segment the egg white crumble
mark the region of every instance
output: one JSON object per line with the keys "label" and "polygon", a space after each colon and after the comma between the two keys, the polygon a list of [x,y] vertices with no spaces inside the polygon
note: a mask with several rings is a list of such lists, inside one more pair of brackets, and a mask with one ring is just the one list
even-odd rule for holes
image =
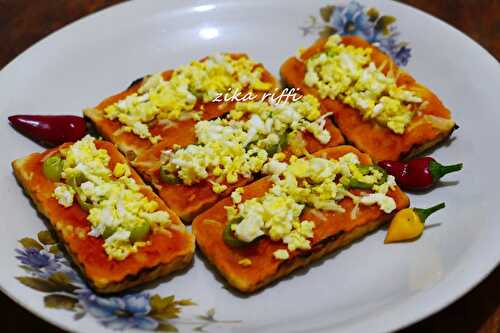
{"label": "egg white crumble", "polygon": [[364,119],[372,119],[398,134],[402,134],[412,119],[418,108],[418,104],[423,102],[416,92],[406,89],[402,86],[397,86],[395,77],[391,74],[385,75],[380,68],[376,67],[371,57],[372,49],[368,48],[361,48],[342,44],[340,36],[336,34],[329,37],[325,45],[325,50],[313,56],[305,61],[306,71],[304,81],[307,86],[316,88],[321,98],[338,99],[360,111]]}
{"label": "egg white crumble", "polygon": [[274,257],[279,260],[287,260],[289,257],[289,252],[287,250],[283,249],[278,249],[280,250],[276,250],[273,254]]}
{"label": "egg white crumble", "polygon": [[74,192],[73,188],[65,184],[59,184],[54,190],[53,196],[57,199],[59,204],[67,208],[67,207],[71,207],[73,205],[75,190]]}
{"label": "egg white crumble", "polygon": [[136,252],[139,246],[146,246],[147,242],[132,240],[132,236],[138,232],[137,228],[145,228],[146,232],[150,229],[164,227],[170,224],[170,216],[167,212],[158,210],[158,202],[150,200],[140,192],[140,187],[132,177],[128,165],[120,163],[116,164],[112,170],[109,166],[110,157],[106,149],[97,149],[95,145],[95,139],[88,135],[60,152],[64,159],[62,178],[65,183],[58,185],[54,190],[53,195],[63,207],[70,207],[76,198],[81,207],[88,210],[87,220],[92,224],[89,236],[105,238],[104,249],[110,259],[124,260],[129,254]]}
{"label": "egg white crumble", "polygon": [[116,119],[123,125],[121,130],[132,132],[141,138],[148,139],[153,143],[157,143],[162,137],[152,135],[148,126],[155,121],[175,121],[187,119],[201,120],[201,110],[195,110],[198,101],[205,102],[211,101],[220,93],[225,93],[229,90],[240,91],[245,88],[251,91],[260,91],[270,89],[272,84],[262,81],[263,68],[258,66],[255,62],[243,56],[236,59],[228,54],[215,54],[201,61],[194,61],[188,65],[181,66],[174,71],[172,76],[169,80],[165,80],[161,72],[145,78],[143,85],[134,93],[104,109],[105,117],[112,120]]}
{"label": "egg white crumble", "polygon": [[240,203],[242,201],[242,197],[241,194],[244,193],[244,188],[240,187],[239,187],[232,192],[230,197],[231,197],[233,203],[236,204]]}

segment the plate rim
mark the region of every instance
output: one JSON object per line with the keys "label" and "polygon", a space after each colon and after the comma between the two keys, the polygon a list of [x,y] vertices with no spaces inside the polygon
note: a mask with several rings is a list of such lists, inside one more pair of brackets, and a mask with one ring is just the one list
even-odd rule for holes
{"label": "plate rim", "polygon": [[[496,255],[492,253],[486,263],[483,261],[480,269],[476,269],[468,274],[466,279],[454,288],[452,292],[448,292],[445,298],[434,299],[429,307],[416,309],[412,314],[386,319],[383,326],[377,327],[379,332],[392,331],[405,328],[430,316],[442,310],[461,298],[485,280],[500,264],[500,254]],[[139,1],[127,1],[111,5],[93,13],[84,16],[43,37],[16,56],[0,69],[0,77],[7,76],[9,72],[14,71],[17,64],[27,57],[36,49],[45,47],[45,44],[50,43],[55,36],[63,33],[71,33],[72,29],[102,16],[118,10],[126,10],[125,7],[141,6]],[[466,39],[468,45],[473,45],[475,49],[483,54],[483,58],[497,64],[500,70],[500,64],[492,53],[472,38],[455,27],[439,18],[409,4],[399,2],[392,0],[377,0],[379,1],[388,2],[397,7],[416,12],[420,15],[439,23],[444,29],[448,29]],[[12,292],[8,291],[0,280],[0,291],[12,300],[37,317],[55,326],[68,331],[73,331],[77,330],[61,320],[60,322],[54,317],[47,316],[34,307],[29,306],[28,302],[15,296]],[[188,8],[198,3],[194,0],[184,1],[170,0],[171,5],[177,9]],[[329,332],[330,326],[319,327],[316,332]],[[347,0],[331,0],[330,3],[343,3]],[[361,321],[364,327],[368,326],[370,319]],[[425,295],[432,292],[434,287],[424,291]],[[348,331],[358,331],[352,326],[347,327]],[[285,3],[287,0],[274,0],[272,1]],[[215,0],[219,3],[229,2],[225,0]],[[256,2],[251,0],[238,0],[246,2]],[[364,4],[366,0],[357,0]],[[146,1],[142,1],[147,6]]]}

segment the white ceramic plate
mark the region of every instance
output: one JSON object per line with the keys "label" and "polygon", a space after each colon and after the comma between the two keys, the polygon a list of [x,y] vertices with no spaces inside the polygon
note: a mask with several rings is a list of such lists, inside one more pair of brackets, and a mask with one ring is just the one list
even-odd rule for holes
{"label": "white ceramic plate", "polygon": [[[423,195],[411,195],[413,205],[423,207],[445,200],[448,207],[431,218],[441,225],[427,230],[419,241],[407,244],[383,245],[384,231],[380,231],[252,296],[243,297],[225,289],[223,282],[198,254],[188,272],[153,284],[136,295],[102,300],[81,289],[79,294],[46,292],[37,291],[22,284],[16,277],[29,276],[24,282],[46,291],[51,287],[42,281],[54,270],[69,271],[63,259],[46,254],[45,250],[23,250],[17,241],[24,237],[34,237],[45,226],[12,176],[10,161],[42,148],[17,133],[7,125],[7,116],[20,113],[79,114],[84,107],[95,105],[99,100],[126,87],[132,80],[145,74],[171,68],[218,51],[241,51],[264,63],[277,76],[280,64],[300,47],[310,45],[324,24],[320,19],[311,27],[310,14],[319,18],[319,8],[329,4],[346,5],[346,2],[296,1],[222,1],[198,2],[141,0],[113,7],[74,23],[38,43],[20,56],[0,72],[0,98],[2,118],[0,129],[2,199],[0,203],[0,284],[2,291],[29,310],[54,324],[69,330],[98,332],[113,328],[172,329],[172,325],[183,331],[197,329],[212,332],[377,332],[393,330],[417,321],[444,307],[474,286],[498,264],[500,257],[500,229],[498,207],[500,188],[498,148],[500,119],[498,111],[498,92],[500,88],[500,66],[496,60],[466,36],[435,18],[407,6],[387,1],[363,1],[363,6],[378,8],[381,13],[395,16],[400,34],[395,41],[407,41],[412,54],[406,69],[436,92],[450,109],[461,127],[450,144],[436,150],[433,155],[442,162],[464,162],[465,170],[447,178],[448,184]],[[163,323],[151,318],[148,298],[155,294],[193,299],[197,306],[171,305],[180,308],[180,317]],[[359,18],[360,12],[339,12],[337,19]],[[48,305],[69,307],[71,311],[44,306],[44,297]],[[27,271],[19,266],[24,262],[25,266],[38,267],[38,271]],[[303,36],[301,27],[309,27],[307,36]],[[117,313],[136,315],[119,317]]]}

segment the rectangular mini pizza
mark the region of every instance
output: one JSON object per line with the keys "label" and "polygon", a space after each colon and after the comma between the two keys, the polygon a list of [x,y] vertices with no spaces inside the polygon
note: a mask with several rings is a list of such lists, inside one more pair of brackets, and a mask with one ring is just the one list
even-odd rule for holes
{"label": "rectangular mini pizza", "polygon": [[292,157],[286,167],[277,169],[269,176],[235,190],[232,194],[195,218],[193,228],[197,243],[202,252],[232,286],[245,293],[253,292],[301,267],[305,266],[331,252],[349,244],[376,229],[391,218],[398,211],[409,206],[409,199],[396,185],[394,178],[372,163],[371,157],[350,146],[339,146],[319,151],[310,156],[300,158]]}
{"label": "rectangular mini pizza", "polygon": [[290,58],[281,67],[281,73],[286,84],[301,89],[303,93],[312,94],[321,99],[322,103],[333,115],[335,122],[347,140],[362,151],[368,153],[375,161],[386,160],[398,160],[408,158],[427,150],[450,136],[456,126],[448,110],[434,93],[416,81],[407,73],[396,65],[389,56],[358,36],[345,36],[333,35],[326,39],[320,39],[297,57]]}
{"label": "rectangular mini pizza", "polygon": [[185,147],[176,146],[171,149],[165,149],[160,145],[139,156],[133,163],[144,177],[155,186],[160,196],[185,222],[189,222],[198,214],[229,194],[235,188],[243,185],[277,168],[283,168],[286,160],[292,156],[303,156],[327,147],[335,146],[343,143],[343,138],[315,97],[309,95],[288,103],[277,103],[262,101],[236,103],[231,111],[225,116],[217,119],[200,121],[194,126],[195,142]]}
{"label": "rectangular mini pizza", "polygon": [[159,143],[164,149],[176,145],[184,146],[194,141],[194,126],[197,121],[217,118],[230,110],[235,103],[221,101],[221,94],[232,92],[251,93],[258,96],[266,92],[273,92],[277,87],[277,81],[263,66],[250,59],[244,54],[235,53],[231,54],[217,54],[175,69],[152,75],[134,81],[127,90],[104,100],[94,108],[84,110],[85,116],[90,119],[102,136],[115,144],[130,161]]}
{"label": "rectangular mini pizza", "polygon": [[27,194],[31,197],[39,212],[45,216],[72,258],[92,288],[101,293],[117,292],[158,278],[185,267],[192,261],[195,245],[193,235],[187,230],[178,217],[140,178],[113,144],[87,136],[75,143],[70,143],[16,160],[12,163],[15,175]]}

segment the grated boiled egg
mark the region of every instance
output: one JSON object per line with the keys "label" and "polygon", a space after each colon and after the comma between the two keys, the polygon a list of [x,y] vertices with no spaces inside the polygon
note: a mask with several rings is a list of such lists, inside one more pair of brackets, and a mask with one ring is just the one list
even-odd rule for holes
{"label": "grated boiled egg", "polygon": [[381,209],[382,210],[386,213],[390,213],[392,211],[396,208],[395,200],[381,193],[372,193],[361,197],[360,203],[369,206],[374,204],[378,204]]}
{"label": "grated boiled egg", "polygon": [[372,49],[368,48],[358,48],[351,45],[345,45],[341,43],[341,37],[337,35],[331,35],[325,45],[325,50],[306,60],[306,72],[304,80],[305,84],[311,87],[315,87],[322,98],[338,99],[354,108],[359,110],[365,119],[373,119],[398,134],[402,134],[412,119],[418,107],[416,104],[424,102],[415,92],[397,86],[395,78],[390,75],[386,75],[376,67],[371,58]]}
{"label": "grated boiled egg", "polygon": [[[292,142],[289,138],[298,136],[304,131],[308,131],[324,144],[330,140],[330,134],[325,128],[325,115],[321,116],[319,101],[314,97],[309,95],[298,101],[287,104],[271,104],[260,102],[237,103],[227,118],[198,122],[195,126],[197,143],[178,149],[174,153],[170,150],[162,154],[163,163],[166,171],[177,176],[185,184],[190,185],[214,175],[218,179],[210,181],[214,192],[219,193],[226,189],[225,185],[220,185],[223,181],[231,184],[236,183],[240,177],[249,177],[256,172],[278,173],[285,168],[285,164],[278,161],[283,159],[279,152],[285,145],[285,141]],[[266,164],[273,155],[277,157]]]}
{"label": "grated boiled egg", "polygon": [[248,267],[252,265],[252,260],[248,258],[245,258],[240,260],[239,259],[238,264],[239,264],[244,267]]}
{"label": "grated boiled egg", "polygon": [[241,195],[244,191],[244,189],[240,187],[238,188],[237,188],[232,192],[230,197],[231,197],[233,203],[236,204],[240,203],[242,201],[242,197]]}
{"label": "grated boiled egg", "polygon": [[57,186],[54,190],[53,196],[57,199],[59,204],[67,208],[67,207],[71,207],[73,204],[74,196],[75,192],[72,187],[69,186],[65,184],[62,184]]}
{"label": "grated boiled egg", "polygon": [[182,66],[175,70],[170,80],[164,80],[161,72],[148,77],[138,91],[104,109],[105,117],[112,120],[116,119],[123,124],[122,130],[134,133],[144,139],[148,139],[153,143],[157,143],[162,137],[152,135],[149,129],[149,124],[156,120],[164,120],[177,121],[191,118],[197,120],[201,119],[200,112],[194,110],[198,100],[205,102],[210,102],[221,93],[225,93],[230,90],[239,91],[246,88],[259,91],[270,89],[273,85],[262,81],[263,69],[253,61],[245,57],[234,58],[227,54],[218,54],[208,57],[202,61],[193,61],[190,65]]}
{"label": "grated boiled egg", "polygon": [[289,254],[287,250],[285,249],[278,249],[280,250],[276,250],[273,254],[274,257],[279,260],[287,260],[289,258]]}
{"label": "grated boiled egg", "polygon": [[[243,201],[233,199],[233,206],[226,207],[228,221],[240,221],[230,226],[237,238],[245,242],[250,242],[263,235],[267,235],[271,240],[283,242],[287,246],[287,250],[279,250],[274,253],[275,258],[283,260],[288,258],[288,251],[307,250],[311,248],[310,240],[314,235],[315,222],[300,219],[305,207],[335,212],[344,213],[345,209],[338,202],[346,197],[352,199],[356,205],[364,205],[368,206],[376,204],[386,213],[392,212],[396,207],[394,199],[387,195],[388,190],[395,186],[394,177],[390,176],[384,181],[384,174],[374,169],[368,174],[362,174],[359,170],[360,166],[358,157],[353,153],[348,153],[336,160],[331,160],[319,157],[291,158],[284,171],[272,175],[273,186],[262,196]],[[373,185],[373,193],[365,193],[358,196],[350,192],[347,180],[357,178],[366,182]]]}
{"label": "grated boiled egg", "polygon": [[167,212],[158,210],[158,203],[145,197],[140,191],[140,187],[131,176],[131,172],[127,164],[116,163],[113,169],[109,168],[110,157],[106,149],[97,149],[94,143],[95,139],[90,136],[86,136],[61,152],[64,159],[62,177],[65,183],[56,187],[53,194],[61,205],[65,207],[70,207],[76,194],[81,207],[89,210],[87,218],[91,225],[90,235],[94,237],[102,236],[106,238],[103,247],[110,259],[122,260],[132,253],[137,252],[138,247],[146,245],[147,242],[133,240],[133,235],[146,226],[147,233],[150,228],[164,227],[170,224],[170,216]]}

